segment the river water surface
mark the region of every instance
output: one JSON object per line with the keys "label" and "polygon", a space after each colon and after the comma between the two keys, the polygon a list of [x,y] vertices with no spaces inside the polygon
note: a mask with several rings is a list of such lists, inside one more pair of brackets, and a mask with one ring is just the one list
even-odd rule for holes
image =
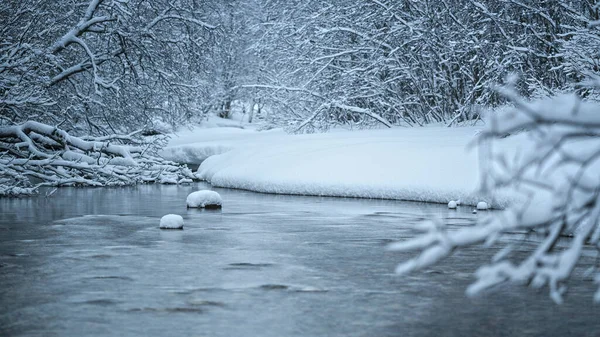
{"label": "river water surface", "polygon": [[[592,304],[594,285],[583,272],[596,261],[591,257],[584,259],[572,278],[564,305],[556,305],[548,298],[547,289],[537,290],[520,286],[502,286],[472,298],[465,297],[464,290],[473,279],[472,273],[501,247],[473,247],[457,252],[437,266],[403,277],[393,275],[394,266],[413,254],[388,252],[384,248],[389,242],[415,236],[413,225],[430,216],[443,217],[452,228],[473,225],[476,218],[467,207],[449,212],[444,205],[391,201],[269,195],[216,188],[225,201],[221,211],[186,210],[185,198],[191,192],[209,185],[197,184],[188,186],[149,185],[114,189],[62,188],[49,198],[0,199],[0,336],[430,336],[600,336],[600,306]],[[186,222],[184,231],[158,230],[159,218],[168,213],[182,214]],[[531,249],[531,243],[516,234],[511,238],[523,253]]]}

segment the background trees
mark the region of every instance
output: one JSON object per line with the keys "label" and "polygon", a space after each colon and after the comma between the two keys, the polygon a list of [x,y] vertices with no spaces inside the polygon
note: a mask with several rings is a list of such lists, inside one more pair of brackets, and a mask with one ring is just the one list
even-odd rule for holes
{"label": "background trees", "polygon": [[548,0],[531,4],[514,0],[492,1],[372,0],[359,3],[349,0],[306,1],[244,0],[214,1],[210,0],[142,1],[102,0],[86,2],[27,0],[5,2],[0,5],[2,41],[0,56],[2,124],[19,123],[31,119],[91,134],[129,131],[143,127],[152,128],[165,123],[177,125],[212,111],[228,117],[233,105],[250,113],[264,106],[270,112],[270,123],[286,126],[292,131],[308,131],[328,128],[334,125],[360,126],[421,125],[428,123],[454,124],[477,120],[482,106],[496,105],[504,100],[491,88],[512,72],[522,76],[517,89],[525,97],[542,96],[556,91],[575,90],[584,97],[594,97],[594,91],[578,84],[598,72],[598,56],[595,46],[598,41],[598,9],[593,0],[569,1]]}
{"label": "background trees", "polygon": [[359,4],[346,0],[325,1],[307,1],[287,6],[276,1],[264,1],[269,17],[269,25],[263,25],[261,47],[270,49],[272,59],[270,63],[273,76],[264,83],[270,85],[273,103],[282,102],[275,110],[283,112],[280,118],[293,125],[292,130],[316,128],[324,129],[335,124],[359,124],[368,126],[386,124],[419,125],[438,122],[449,124],[477,120],[482,106],[492,106],[504,101],[492,88],[500,82],[510,73],[520,74],[519,92],[526,97],[540,96],[574,87],[594,69],[596,60],[592,46],[597,39],[594,23],[598,14],[593,2],[585,1],[544,1],[531,4],[515,1],[367,1]]}
{"label": "background trees", "polygon": [[17,123],[32,120],[58,125],[81,134],[104,134],[120,132],[153,125],[159,119],[169,122],[180,122],[193,114],[194,102],[202,69],[199,65],[209,32],[214,26],[204,21],[204,5],[196,1],[149,2],[143,1],[93,0],[83,3],[68,1],[57,3],[53,1],[28,0],[2,2],[0,12],[4,19],[1,27],[2,35],[0,104],[4,124]]}
{"label": "background trees", "polygon": [[0,188],[0,195],[26,194],[35,192],[38,186],[82,185],[103,186],[131,184],[150,181],[170,183],[190,182],[191,172],[185,168],[157,157],[157,150],[165,144],[164,137],[157,136],[165,124],[180,124],[196,115],[203,87],[198,82],[204,68],[202,62],[210,32],[216,28],[204,20],[205,3],[195,1],[155,1],[90,0],[86,2],[68,1],[25,0],[1,2],[0,8],[2,40],[0,46]]}

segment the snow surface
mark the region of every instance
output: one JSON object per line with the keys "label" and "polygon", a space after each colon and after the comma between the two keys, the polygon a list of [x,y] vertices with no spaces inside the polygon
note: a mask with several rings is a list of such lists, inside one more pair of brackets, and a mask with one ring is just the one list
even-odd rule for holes
{"label": "snow surface", "polygon": [[448,208],[451,209],[456,209],[457,207],[457,202],[453,200],[452,200],[448,202]]}
{"label": "snow surface", "polygon": [[477,210],[488,210],[489,207],[487,203],[483,201],[482,201],[478,203],[477,204]]}
{"label": "snow surface", "polygon": [[187,207],[194,208],[203,208],[212,206],[220,207],[222,204],[222,198],[217,192],[208,190],[197,191],[192,193],[188,195],[187,200],[186,198]]}
{"label": "snow surface", "polygon": [[[479,151],[476,146],[467,149],[483,126],[449,128],[437,126],[418,128],[396,128],[352,131],[336,130],[324,134],[294,135],[285,134],[282,130],[258,131],[231,127],[203,128],[181,131],[171,142],[165,152],[170,160],[189,163],[202,163],[196,175],[217,187],[236,188],[268,193],[389,199],[444,203],[454,200],[461,200],[462,204],[475,206],[480,200],[492,200],[495,207],[504,208],[511,199],[508,193],[499,193],[492,196],[479,194],[480,168]],[[494,147],[516,148],[520,137],[508,137]]]}
{"label": "snow surface", "polygon": [[160,221],[160,228],[163,229],[183,229],[184,222],[183,218],[179,215],[173,214],[168,214],[164,216],[163,216]]}
{"label": "snow surface", "polygon": [[272,141],[286,135],[284,131],[280,129],[258,132],[253,127],[246,124],[242,124],[238,121],[218,118],[213,116],[201,125],[182,129],[172,135],[168,145],[161,153],[162,158],[180,163],[195,164],[200,164],[207,158],[211,156],[227,152],[248,143],[268,145]]}

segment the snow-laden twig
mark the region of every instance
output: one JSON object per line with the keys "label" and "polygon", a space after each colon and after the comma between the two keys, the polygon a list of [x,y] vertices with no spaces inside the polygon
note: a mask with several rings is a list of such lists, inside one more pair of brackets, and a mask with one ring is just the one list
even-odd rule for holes
{"label": "snow-laden twig", "polygon": [[148,24],[145,28],[146,32],[150,30],[160,22],[166,20],[178,20],[192,23],[196,25],[201,26],[208,29],[214,29],[217,27],[200,20],[190,17],[185,17],[180,15],[172,14],[163,14],[158,16]]}
{"label": "snow-laden twig", "polygon": [[[528,284],[535,287],[549,286],[551,299],[560,304],[567,289],[565,284],[585,249],[600,249],[600,136],[600,104],[593,102],[582,101],[575,96],[569,95],[527,103],[508,88],[504,93],[514,104],[515,108],[492,116],[484,131],[479,136],[480,143],[491,141],[516,133],[523,133],[529,137],[529,144],[523,144],[520,156],[510,158],[502,153],[492,154],[486,175],[493,188],[511,189],[524,202],[516,202],[500,214],[492,214],[480,220],[476,226],[453,230],[446,226],[430,222],[419,228],[425,232],[416,238],[390,245],[389,249],[397,251],[421,250],[421,254],[399,265],[395,272],[403,274],[432,265],[451,254],[455,249],[468,245],[486,242],[497,242],[497,238],[508,232],[521,231],[543,235],[534,250],[522,262],[511,259],[511,249],[509,245],[493,258],[490,264],[480,267],[476,273],[477,281],[468,288],[467,294],[473,295],[487,288],[507,281]],[[558,241],[561,236],[573,236],[565,247],[559,248]],[[600,302],[600,289],[594,298]]]}

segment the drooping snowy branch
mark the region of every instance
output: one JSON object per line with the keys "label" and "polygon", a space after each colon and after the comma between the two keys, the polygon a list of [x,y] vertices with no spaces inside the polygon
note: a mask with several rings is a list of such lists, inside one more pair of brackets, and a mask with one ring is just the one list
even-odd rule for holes
{"label": "drooping snowy branch", "polygon": [[[434,264],[460,247],[484,242],[491,243],[507,232],[521,231],[542,236],[535,250],[521,262],[510,258],[511,246],[507,245],[489,264],[480,268],[476,273],[478,280],[468,288],[468,294],[475,294],[484,289],[506,281],[529,284],[535,287],[548,286],[553,300],[559,304],[567,288],[565,284],[584,250],[600,249],[600,137],[600,104],[593,102],[583,101],[572,94],[533,102],[526,102],[510,89],[503,93],[508,96],[516,107],[493,116],[479,138],[482,145],[518,132],[528,136],[529,142],[523,144],[522,153],[516,157],[503,153],[493,153],[488,172],[483,173],[492,189],[510,189],[519,201],[500,213],[484,217],[476,226],[454,230],[438,223],[429,222],[420,227],[425,233],[417,238],[393,244],[389,248],[397,251],[420,250],[420,255],[399,265],[396,271],[402,274]],[[573,236],[564,247],[558,244],[560,236]]]}
{"label": "drooping snowy branch", "polygon": [[50,48],[51,53],[56,54],[71,44],[78,43],[78,38],[83,34],[91,29],[95,25],[117,20],[116,18],[105,16],[94,16],[102,0],[92,0],[88,5],[87,9],[78,24],[56,41]]}
{"label": "drooping snowy branch", "polygon": [[[0,2],[0,16],[7,19],[0,23],[0,125],[13,125],[32,120],[52,125],[60,124],[66,130],[75,134],[103,135],[128,132],[151,125],[166,127],[187,121],[196,113],[204,113],[196,107],[209,84],[197,80],[207,67],[202,61],[209,47],[208,40],[214,27],[205,23],[210,4],[190,0],[158,1],[88,0],[78,3],[44,0],[24,0]],[[173,85],[174,80],[185,85]]]}

